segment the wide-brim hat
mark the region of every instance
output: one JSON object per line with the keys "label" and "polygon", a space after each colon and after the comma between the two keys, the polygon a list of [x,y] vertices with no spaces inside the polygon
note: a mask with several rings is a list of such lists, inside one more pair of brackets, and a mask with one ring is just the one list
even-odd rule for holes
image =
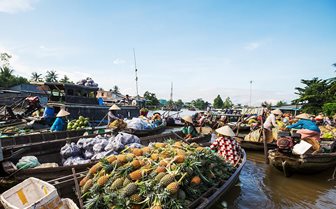
{"label": "wide-brim hat", "polygon": [[69,115],[71,114],[63,109],[61,109],[56,116],[57,117],[64,117]]}
{"label": "wide-brim hat", "polygon": [[224,126],[215,130],[216,132],[222,135],[231,137],[235,136],[235,134],[232,129],[228,126]]}
{"label": "wide-brim hat", "polygon": [[110,110],[121,110],[121,108],[120,108],[115,104],[108,109]]}
{"label": "wide-brim hat", "polygon": [[298,119],[310,119],[310,115],[306,113],[303,113],[298,115],[295,117]]}
{"label": "wide-brim hat", "polygon": [[189,116],[183,116],[182,119],[187,122],[192,123],[193,123],[192,117],[188,115]]}
{"label": "wide-brim hat", "polygon": [[283,114],[281,110],[280,109],[276,109],[270,112],[273,114],[275,114],[279,115]]}

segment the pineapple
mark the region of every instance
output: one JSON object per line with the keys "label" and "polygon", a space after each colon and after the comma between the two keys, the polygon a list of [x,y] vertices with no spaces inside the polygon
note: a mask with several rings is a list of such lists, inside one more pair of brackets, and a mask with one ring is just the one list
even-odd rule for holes
{"label": "pineapple", "polygon": [[112,156],[107,157],[107,161],[110,163],[111,163],[117,159],[114,155],[110,155]]}
{"label": "pineapple", "polygon": [[88,191],[93,185],[93,183],[92,179],[91,179],[87,180],[87,181],[84,185],[82,189],[82,193],[84,193]]}
{"label": "pineapple", "polygon": [[142,156],[143,154],[143,153],[142,149],[136,148],[135,147],[132,151],[132,153],[136,156]]}
{"label": "pineapple", "polygon": [[159,158],[159,154],[155,153],[154,152],[151,156],[151,158],[153,161],[157,161]]}
{"label": "pineapple", "polygon": [[140,161],[136,159],[134,159],[131,164],[134,169],[137,169],[141,167]]}
{"label": "pineapple", "polygon": [[166,171],[166,168],[161,166],[158,166],[156,169],[157,174],[158,173],[161,173]]}
{"label": "pineapple", "polygon": [[202,147],[198,147],[197,146],[196,151],[203,151],[205,149]]}
{"label": "pineapple", "polygon": [[112,190],[116,190],[122,188],[123,186],[124,178],[118,178],[112,183],[111,188]]}
{"label": "pineapple", "polygon": [[198,185],[201,183],[201,178],[198,176],[194,176],[191,180],[191,184]]}
{"label": "pineapple", "polygon": [[170,174],[166,174],[160,181],[160,185],[165,186],[166,186],[171,183],[175,180],[175,175]]}
{"label": "pineapple", "polygon": [[167,160],[161,160],[159,163],[160,167],[161,166],[165,167],[169,164],[165,161]]}
{"label": "pineapple", "polygon": [[162,148],[166,147],[167,144],[165,143],[155,143],[154,146],[156,148]]}
{"label": "pineapple", "polygon": [[151,152],[151,148],[149,147],[143,147],[142,149],[143,155],[146,154],[150,153]]}
{"label": "pineapple", "polygon": [[89,180],[88,176],[86,176],[81,180],[79,185],[81,186],[79,187],[83,187],[88,180]]}
{"label": "pineapple", "polygon": [[159,181],[167,174],[165,173],[159,173],[155,178],[156,183],[157,182],[161,182]]}
{"label": "pineapple", "polygon": [[123,198],[131,195],[137,192],[138,187],[137,186],[135,183],[131,183],[129,184],[125,187],[121,193],[121,197],[123,197]]}
{"label": "pineapple", "polygon": [[90,168],[89,172],[90,174],[94,174],[98,172],[102,167],[102,166],[101,162],[99,162],[94,165],[94,166]]}
{"label": "pineapple", "polygon": [[130,196],[130,200],[134,203],[137,203],[142,201],[142,199],[140,195],[138,194],[134,194]]}
{"label": "pineapple", "polygon": [[162,207],[158,205],[154,206],[153,206],[149,209],[162,209]]}
{"label": "pineapple", "polygon": [[177,182],[173,182],[171,183],[166,187],[167,191],[171,194],[176,194],[178,192],[179,188],[179,183]]}
{"label": "pineapple", "polygon": [[122,186],[125,187],[132,182],[127,178],[125,178],[125,179]]}
{"label": "pineapple", "polygon": [[175,155],[174,162],[177,163],[183,163],[185,160],[185,156],[183,155],[177,155],[176,157]]}
{"label": "pineapple", "polygon": [[127,153],[126,156],[127,161],[130,162],[133,160],[134,156],[135,155],[131,153]]}
{"label": "pineapple", "polygon": [[130,179],[132,179],[134,181],[138,180],[142,178],[142,172],[139,168],[138,170],[136,170],[130,173],[129,175]]}
{"label": "pineapple", "polygon": [[126,163],[128,160],[127,161],[127,156],[125,154],[121,154],[117,156],[117,160],[122,163]]}
{"label": "pineapple", "polygon": [[180,148],[182,147],[182,143],[178,141],[174,143],[174,146]]}
{"label": "pineapple", "polygon": [[105,176],[101,176],[97,181],[98,186],[102,187],[103,186],[106,184],[109,179],[109,176],[107,175],[103,175]]}

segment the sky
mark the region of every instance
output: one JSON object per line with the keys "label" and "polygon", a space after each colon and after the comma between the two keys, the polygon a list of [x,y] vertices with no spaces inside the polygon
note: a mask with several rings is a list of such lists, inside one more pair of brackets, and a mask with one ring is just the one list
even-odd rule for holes
{"label": "sky", "polygon": [[48,70],[56,70],[60,77],[66,74],[75,82],[86,77],[90,77],[103,88],[107,90],[117,85],[124,94],[136,95],[133,47],[135,50],[139,81],[139,95],[147,91],[155,93],[158,98],[169,98],[171,82],[174,82],[173,98],[188,101],[199,98],[212,102],[219,94],[223,99],[229,96],[233,102],[245,105],[250,103],[250,88],[252,89],[251,100],[252,105],[259,105],[264,101],[275,103],[280,100],[290,101],[295,98],[295,87],[300,86],[300,79],[310,79],[314,77],[327,78],[335,76],[335,68],[331,65],[336,62],[336,1],[332,0],[218,0],[172,0],[168,1],[148,0],[144,1],[108,0],[92,1],[86,0],[0,0],[0,52],[6,52],[12,55],[11,64],[16,74],[30,78],[32,71],[44,74]]}

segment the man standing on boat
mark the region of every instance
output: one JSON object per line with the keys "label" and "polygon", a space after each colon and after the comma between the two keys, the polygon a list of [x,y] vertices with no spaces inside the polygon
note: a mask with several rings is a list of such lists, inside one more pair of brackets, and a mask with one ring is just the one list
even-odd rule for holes
{"label": "man standing on boat", "polygon": [[283,114],[282,113],[280,109],[278,109],[271,111],[271,114],[267,117],[265,123],[264,121],[264,126],[266,138],[266,141],[269,143],[273,141],[273,137],[272,130],[273,127],[277,127],[278,126],[276,122],[276,117],[277,117]]}
{"label": "man standing on boat", "polygon": [[56,119],[51,127],[50,131],[65,131],[67,128],[67,122],[65,117],[71,114],[63,109],[61,109],[56,116]]}

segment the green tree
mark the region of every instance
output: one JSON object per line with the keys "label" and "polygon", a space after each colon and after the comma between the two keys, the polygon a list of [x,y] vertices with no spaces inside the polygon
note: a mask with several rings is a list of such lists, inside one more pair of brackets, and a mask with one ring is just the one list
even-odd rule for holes
{"label": "green tree", "polygon": [[261,106],[263,106],[267,108],[267,109],[271,109],[272,105],[272,103],[270,102],[265,101],[261,103]]}
{"label": "green tree", "polygon": [[305,85],[304,87],[296,87],[296,94],[299,95],[299,99],[293,100],[294,105],[299,103],[303,105],[302,108],[303,111],[309,113],[313,114],[317,114],[322,111],[322,106],[326,103],[331,103],[336,101],[336,90],[335,85],[336,85],[335,81],[328,79],[325,80],[321,79],[315,77],[314,79],[308,80],[303,79],[302,78],[301,83]]}
{"label": "green tree", "polygon": [[113,88],[112,92],[116,94],[119,94],[120,92],[119,88],[116,84]]}
{"label": "green tree", "polygon": [[276,106],[279,107],[286,105],[287,105],[287,102],[285,101],[281,101],[281,100],[277,102]]}
{"label": "green tree", "polygon": [[45,80],[47,82],[58,82],[57,77],[58,79],[58,73],[57,75],[56,71],[52,70],[51,71],[47,71],[46,73]]}
{"label": "green tree", "polygon": [[42,74],[38,74],[37,72],[33,72],[31,75],[31,77],[30,81],[36,82],[40,82],[43,81],[42,76],[41,78]]}
{"label": "green tree", "polygon": [[58,81],[61,83],[73,83],[67,75],[64,75],[64,77]]}
{"label": "green tree", "polygon": [[16,85],[26,83],[28,83],[28,81],[26,78],[19,76],[17,76],[13,75],[14,70],[12,69],[10,65],[10,61],[11,55],[10,55],[6,53],[0,53],[0,59],[1,63],[0,70],[0,87],[5,88],[7,88]]}
{"label": "green tree", "polygon": [[155,93],[151,93],[147,91],[144,93],[144,97],[147,101],[146,102],[147,105],[154,105],[152,106],[158,105],[160,104],[158,99],[157,98]]}
{"label": "green tree", "polygon": [[217,109],[223,108],[223,107],[224,104],[222,99],[219,94],[214,100],[213,105],[214,108],[219,108]]}
{"label": "green tree", "polygon": [[182,108],[184,105],[183,101],[180,99],[178,99],[175,103],[175,104],[178,108]]}
{"label": "green tree", "polygon": [[195,100],[193,100],[191,101],[191,105],[200,110],[205,110],[207,106],[205,101],[203,99],[199,98]]}
{"label": "green tree", "polygon": [[332,116],[336,114],[336,102],[334,103],[325,103],[322,107],[323,112],[327,115],[330,116]]}
{"label": "green tree", "polygon": [[234,106],[232,101],[231,101],[230,97],[227,97],[224,102],[223,104],[223,108],[228,108],[226,109],[231,108]]}

